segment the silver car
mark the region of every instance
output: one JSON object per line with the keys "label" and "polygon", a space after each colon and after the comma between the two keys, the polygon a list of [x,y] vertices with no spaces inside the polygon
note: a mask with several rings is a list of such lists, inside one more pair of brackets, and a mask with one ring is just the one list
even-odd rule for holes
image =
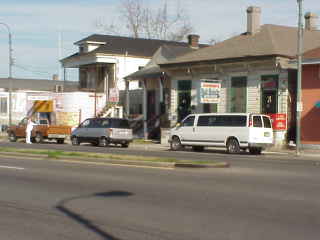
{"label": "silver car", "polygon": [[89,118],[82,122],[76,129],[72,131],[71,135],[71,139],[72,145],[78,145],[83,142],[90,143],[97,146],[107,146],[110,144],[119,144],[124,148],[128,147],[133,138],[132,133],[132,129],[130,129],[129,122],[127,119],[117,118]]}

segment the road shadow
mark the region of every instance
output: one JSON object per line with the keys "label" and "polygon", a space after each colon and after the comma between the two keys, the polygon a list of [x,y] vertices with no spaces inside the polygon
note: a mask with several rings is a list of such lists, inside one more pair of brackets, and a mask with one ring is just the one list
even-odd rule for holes
{"label": "road shadow", "polygon": [[105,192],[95,193],[90,195],[86,195],[68,198],[60,201],[58,203],[55,207],[57,210],[65,215],[83,226],[101,237],[106,240],[123,240],[119,238],[118,238],[96,226],[94,222],[92,222],[84,216],[67,207],[66,205],[71,202],[75,200],[85,199],[90,198],[97,198],[95,197],[103,198],[124,197],[128,197],[133,195],[132,193],[124,191],[107,191],[109,192]]}

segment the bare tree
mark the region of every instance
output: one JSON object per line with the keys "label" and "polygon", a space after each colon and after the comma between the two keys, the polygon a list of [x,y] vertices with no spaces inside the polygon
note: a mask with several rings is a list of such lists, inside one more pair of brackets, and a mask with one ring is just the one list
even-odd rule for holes
{"label": "bare tree", "polygon": [[[190,23],[188,16],[178,3],[174,14],[169,14],[168,7],[166,2],[159,8],[155,10],[147,6],[143,0],[121,0],[119,15],[121,20],[119,22],[110,24],[104,24],[101,20],[96,22],[96,26],[103,31],[110,34],[127,35],[137,38],[140,37],[168,40],[179,41],[183,40],[189,34],[194,30]],[[124,28],[120,26],[126,26]]]}

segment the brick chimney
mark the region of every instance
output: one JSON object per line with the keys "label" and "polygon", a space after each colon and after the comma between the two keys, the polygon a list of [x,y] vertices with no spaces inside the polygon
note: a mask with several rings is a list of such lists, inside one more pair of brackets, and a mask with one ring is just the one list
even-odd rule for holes
{"label": "brick chimney", "polygon": [[253,6],[249,6],[247,10],[247,33],[251,35],[253,35],[259,31],[260,29],[260,28],[261,8],[259,7]]}
{"label": "brick chimney", "polygon": [[317,29],[317,23],[316,23],[318,18],[317,14],[309,12],[305,14],[305,30],[310,31],[318,30]]}
{"label": "brick chimney", "polygon": [[199,40],[200,36],[199,35],[191,34],[189,35],[188,36],[188,41],[189,47],[196,49],[200,48],[199,47]]}

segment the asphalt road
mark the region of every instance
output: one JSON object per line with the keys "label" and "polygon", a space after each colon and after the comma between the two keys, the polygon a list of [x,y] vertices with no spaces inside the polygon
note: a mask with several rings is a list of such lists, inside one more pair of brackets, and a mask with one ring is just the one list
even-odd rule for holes
{"label": "asphalt road", "polygon": [[223,169],[172,170],[128,167],[107,165],[103,166],[59,162],[52,160],[8,159],[0,158],[0,238],[13,240],[74,239],[143,240],[163,239],[182,240],[215,240],[233,239],[240,240],[262,240],[279,239],[284,240],[319,239],[320,225],[320,171],[319,166],[295,164],[277,164],[275,160],[268,165],[256,165],[250,164]]}

